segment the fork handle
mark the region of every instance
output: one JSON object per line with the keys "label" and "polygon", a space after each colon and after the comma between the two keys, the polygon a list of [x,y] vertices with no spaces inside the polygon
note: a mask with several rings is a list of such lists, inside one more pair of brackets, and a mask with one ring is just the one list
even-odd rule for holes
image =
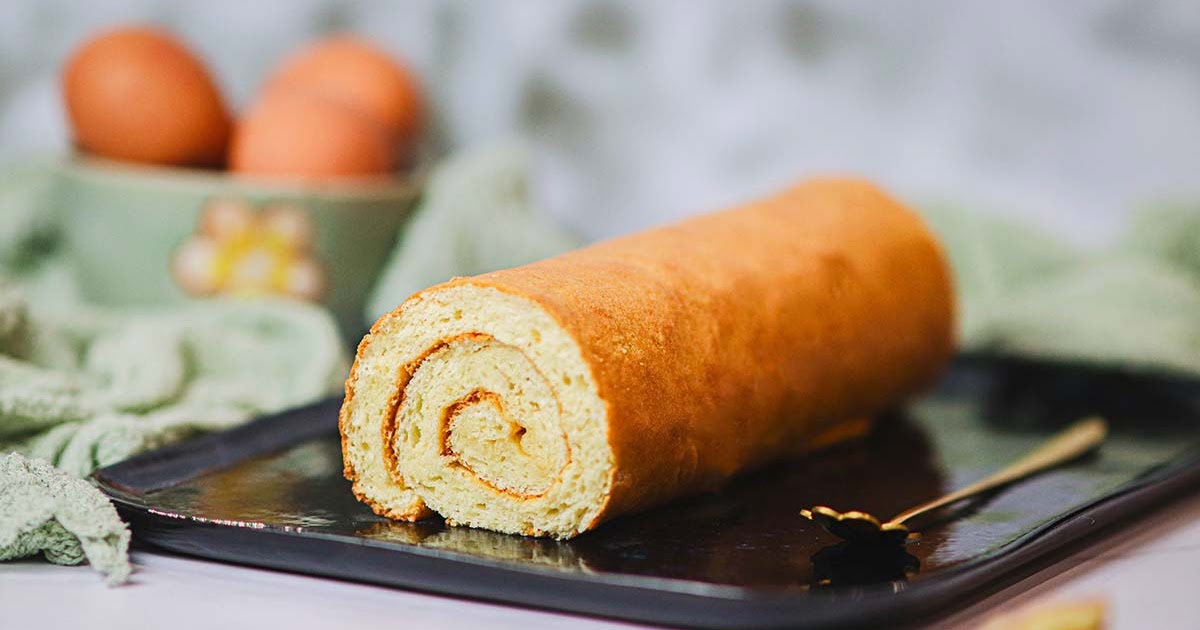
{"label": "fork handle", "polygon": [[1073,424],[1037,448],[1000,471],[965,487],[929,502],[914,507],[894,517],[889,523],[900,524],[920,515],[986,492],[1002,487],[1029,476],[1057,466],[1082,456],[1103,442],[1107,434],[1107,423],[1100,417],[1090,417]]}

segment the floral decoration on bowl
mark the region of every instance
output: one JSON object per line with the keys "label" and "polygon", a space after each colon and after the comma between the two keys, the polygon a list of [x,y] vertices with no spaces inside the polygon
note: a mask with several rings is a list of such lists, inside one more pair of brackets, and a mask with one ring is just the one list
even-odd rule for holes
{"label": "floral decoration on bowl", "polygon": [[172,274],[179,286],[190,295],[205,297],[224,295],[282,295],[318,302],[327,290],[326,271],[311,249],[315,230],[309,216],[301,209],[292,205],[276,203],[265,204],[259,212],[248,200],[222,198],[209,201],[202,209],[196,232],[177,249],[172,261]]}

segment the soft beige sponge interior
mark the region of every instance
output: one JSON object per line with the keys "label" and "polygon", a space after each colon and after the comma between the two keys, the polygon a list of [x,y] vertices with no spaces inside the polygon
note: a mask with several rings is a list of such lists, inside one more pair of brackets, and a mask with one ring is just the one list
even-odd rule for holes
{"label": "soft beige sponge interior", "polygon": [[396,518],[421,518],[429,507],[452,522],[507,532],[568,538],[589,528],[606,503],[612,482],[613,454],[608,439],[606,408],[576,341],[541,306],[525,298],[490,287],[462,284],[435,288],[412,297],[394,313],[380,321],[363,342],[341,421],[348,475],[355,480],[355,492],[378,512]]}

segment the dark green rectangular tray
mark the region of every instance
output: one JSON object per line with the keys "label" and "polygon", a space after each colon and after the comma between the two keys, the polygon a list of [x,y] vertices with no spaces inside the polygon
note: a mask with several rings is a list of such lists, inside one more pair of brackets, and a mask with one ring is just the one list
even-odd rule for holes
{"label": "dark green rectangular tray", "polygon": [[[869,438],[743,476],[720,492],[682,500],[646,513],[618,519],[568,543],[448,527],[438,519],[415,524],[389,522],[355,501],[343,477],[336,424],[337,400],[261,419],[239,428],[160,449],[97,472],[95,478],[133,527],[137,540],[191,556],[480,599],[640,621],[713,628],[819,627],[892,624],[946,612],[1027,575],[1051,554],[1200,482],[1200,381],[1135,375],[1072,366],[975,357],[958,361],[931,395],[883,419]],[[927,529],[921,541],[895,553],[860,557],[797,515],[801,508],[819,504],[888,516],[978,478],[1004,465],[1067,423],[1089,414],[1103,414],[1111,423],[1112,435],[1098,453],[997,493]]]}

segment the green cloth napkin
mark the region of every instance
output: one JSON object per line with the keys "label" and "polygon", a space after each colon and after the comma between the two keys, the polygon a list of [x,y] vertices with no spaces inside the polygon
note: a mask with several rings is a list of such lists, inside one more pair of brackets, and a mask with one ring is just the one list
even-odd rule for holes
{"label": "green cloth napkin", "polygon": [[0,285],[0,422],[0,443],[80,476],[143,450],[199,432],[230,427],[256,415],[304,404],[338,391],[348,366],[337,332],[324,311],[296,302],[277,300],[237,300],[202,302],[180,308],[142,312],[110,312],[79,307],[66,314],[32,316],[26,303],[15,297],[19,289]]}
{"label": "green cloth napkin", "polygon": [[131,534],[106,498],[87,482],[55,468],[47,462],[29,459],[16,453],[0,456],[0,562],[40,554],[51,562],[70,565],[88,561],[93,568],[105,575],[110,584],[119,584],[127,579],[131,570],[127,553]]}
{"label": "green cloth napkin", "polygon": [[199,433],[233,426],[261,414],[309,403],[340,391],[348,361],[334,322],[323,310],[291,301],[217,301],[160,311],[117,313],[81,308],[68,314],[34,316],[13,285],[0,287],[0,452],[13,452],[0,471],[0,561],[41,553],[51,562],[76,563],[86,558],[113,581],[124,580],[128,537],[113,534],[115,514],[102,495],[79,477],[144,450]]}
{"label": "green cloth napkin", "polygon": [[1200,375],[1200,207],[1154,206],[1136,213],[1130,229],[1118,242],[1108,248],[1083,250],[1037,230],[996,217],[951,207],[931,207],[924,213],[947,250],[954,271],[959,301],[959,336],[961,349],[999,354],[1069,361],[1128,370]]}

